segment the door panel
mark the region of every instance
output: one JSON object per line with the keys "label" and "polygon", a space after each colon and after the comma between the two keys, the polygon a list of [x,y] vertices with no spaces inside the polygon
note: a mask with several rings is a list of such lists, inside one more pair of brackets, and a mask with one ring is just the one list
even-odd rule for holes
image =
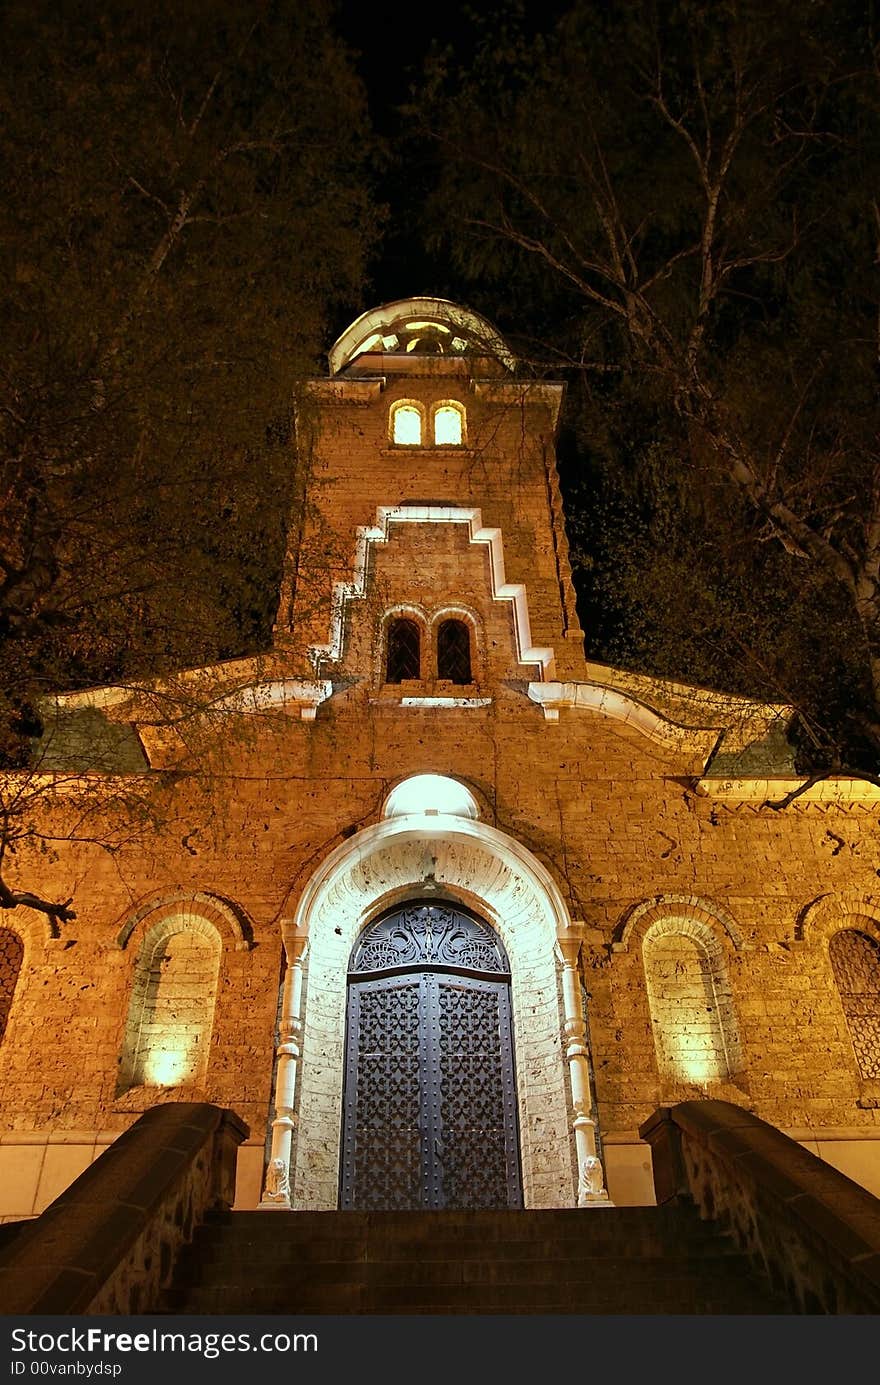
{"label": "door panel", "polygon": [[[343,1209],[396,1210],[423,1208],[499,1208],[522,1205],[509,984],[503,950],[488,925],[460,911],[437,905],[414,905],[388,916],[366,930],[355,950],[349,988],[340,1205]],[[465,968],[436,964],[439,955],[474,962],[493,975],[462,974]],[[406,962],[389,976],[388,962],[403,956]]]}
{"label": "door panel", "polygon": [[509,991],[507,984],[437,976],[440,1085],[439,1119],[444,1205],[460,1208],[485,1209],[520,1205],[518,1151],[510,1135],[517,1128],[512,1064],[503,1062],[503,1051],[510,1034]]}
{"label": "door panel", "polygon": [[358,1041],[347,1054],[346,1090],[355,1096],[343,1141],[343,1162],[347,1182],[342,1205],[369,1210],[403,1210],[418,1206],[423,1179],[421,1142],[422,1064],[420,1051],[421,987],[418,977],[374,982],[371,987],[351,987],[349,1024]]}

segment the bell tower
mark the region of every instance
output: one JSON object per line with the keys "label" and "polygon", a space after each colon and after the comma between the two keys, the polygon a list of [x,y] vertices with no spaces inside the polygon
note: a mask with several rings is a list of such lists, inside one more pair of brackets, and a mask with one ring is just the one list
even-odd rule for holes
{"label": "bell tower", "polygon": [[523,377],[510,350],[492,326],[476,314],[445,300],[413,297],[365,313],[345,331],[329,352],[330,377],[309,382],[298,403],[298,439],[301,473],[298,521],[292,529],[275,632],[276,647],[291,661],[294,676],[368,685],[408,704],[480,698],[488,689],[575,677],[583,672],[583,637],[577,619],[553,448],[564,386]]}

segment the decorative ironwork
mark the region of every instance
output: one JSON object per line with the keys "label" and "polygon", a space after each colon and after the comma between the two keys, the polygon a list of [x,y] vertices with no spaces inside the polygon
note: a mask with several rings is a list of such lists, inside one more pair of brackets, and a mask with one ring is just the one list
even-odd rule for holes
{"label": "decorative ironwork", "polygon": [[437,677],[461,685],[470,684],[472,680],[470,641],[470,631],[468,625],[460,620],[451,619],[440,623],[437,634]]}
{"label": "decorative ironwork", "polygon": [[344,1183],[342,1205],[367,1210],[406,1210],[420,1205],[422,1179],[420,1129],[421,1094],[420,1015],[420,981],[397,978],[370,987],[354,989],[350,997],[349,1034],[346,1087],[351,1099],[343,1142]]}
{"label": "decorative ironwork", "polygon": [[[371,924],[355,947],[350,973],[340,1205],[345,1209],[398,1210],[425,1208],[501,1208],[522,1205],[507,956],[489,926],[455,908],[420,902]],[[399,967],[397,975],[375,975]]]}
{"label": "decorative ironwork", "polygon": [[0,1040],[6,1028],[17,982],[23,960],[24,952],[23,943],[16,933],[10,929],[0,927]]}
{"label": "decorative ironwork", "polygon": [[386,681],[390,684],[398,684],[405,680],[418,680],[421,676],[420,629],[415,621],[407,619],[395,619],[388,625]]}
{"label": "decorative ironwork", "polygon": [[504,1065],[500,1035],[509,1032],[509,989],[496,983],[443,977],[438,988],[439,1016],[439,1113],[442,1132],[443,1191],[446,1205],[464,1209],[495,1209],[520,1204],[517,1150],[509,1135],[515,1124],[515,1099],[512,1064]]}
{"label": "decorative ironwork", "polygon": [[880,946],[866,934],[854,929],[843,929],[830,939],[829,951],[834,975],[861,1075],[865,1079],[880,1078]]}
{"label": "decorative ironwork", "polygon": [[486,924],[459,910],[439,905],[416,905],[393,913],[369,926],[361,936],[354,952],[350,971],[354,973],[384,970],[394,967],[416,967],[424,965],[461,968],[486,973],[509,973],[509,967],[503,947],[493,930]]}

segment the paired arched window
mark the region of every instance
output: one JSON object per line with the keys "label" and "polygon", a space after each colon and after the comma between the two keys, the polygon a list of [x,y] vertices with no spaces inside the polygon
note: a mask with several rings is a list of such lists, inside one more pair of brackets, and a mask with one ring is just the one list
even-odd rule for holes
{"label": "paired arched window", "polygon": [[470,629],[464,621],[456,619],[448,619],[441,622],[437,629],[437,679],[448,680],[457,685],[470,684],[472,680],[471,663]]}
{"label": "paired arched window", "polygon": [[856,929],[845,929],[834,934],[829,943],[829,953],[833,972],[861,1076],[865,1079],[880,1079],[880,944],[866,934]]}
{"label": "paired arched window", "polygon": [[5,1033],[24,954],[23,943],[19,937],[12,929],[0,928],[0,1042]]}
{"label": "paired arched window", "polygon": [[433,414],[434,444],[440,446],[460,446],[464,440],[464,409],[456,403],[446,403],[436,407]]}
{"label": "paired arched window", "polygon": [[391,434],[394,444],[421,446],[423,433],[423,411],[416,405],[402,402],[393,406],[392,411],[392,425]]}
{"label": "paired arched window", "polygon": [[390,684],[398,684],[406,680],[417,680],[421,678],[421,633],[419,624],[415,620],[407,618],[396,618],[389,623],[387,637],[386,682]]}
{"label": "paired arched window", "polygon": [[656,1054],[661,1077],[668,1081],[704,1086],[710,1083],[728,1080],[741,1065],[740,1045],[722,947],[708,929],[703,930],[691,920],[669,919],[655,924],[644,937],[643,958]]}
{"label": "paired arched window", "polygon": [[126,1026],[119,1085],[120,1092],[142,1085],[171,1087],[203,1084],[206,1074],[221,950],[220,936],[209,922],[199,920],[200,927],[184,926],[173,916],[163,920],[146,934],[137,959],[134,984]]}
{"label": "paired arched window", "polygon": [[[423,670],[422,646],[423,642],[421,622],[411,617],[396,617],[388,622],[386,638],[385,665],[385,681],[389,684],[399,684],[408,680],[419,680],[426,676]],[[471,630],[469,624],[461,619],[447,618],[438,623],[436,633],[435,672],[427,675],[462,686],[472,683]]]}
{"label": "paired arched window", "polygon": [[454,401],[445,401],[432,407],[429,417],[423,405],[415,401],[401,400],[392,405],[390,416],[390,437],[394,444],[406,446],[432,445],[437,446],[461,446],[465,440],[465,411],[462,405]]}

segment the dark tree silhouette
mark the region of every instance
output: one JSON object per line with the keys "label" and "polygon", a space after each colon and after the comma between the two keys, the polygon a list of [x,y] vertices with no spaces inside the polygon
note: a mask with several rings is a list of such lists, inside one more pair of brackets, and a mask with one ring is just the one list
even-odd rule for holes
{"label": "dark tree silhouette", "polygon": [[806,11],[748,0],[706,5],[628,0],[610,7],[578,2],[547,37],[524,37],[514,24],[490,32],[466,73],[449,56],[436,58],[419,112],[438,165],[438,189],[428,208],[429,235],[447,246],[479,306],[523,330],[523,353],[539,369],[565,370],[571,377],[566,474],[588,626],[601,654],[637,662],[647,669],[791,702],[799,708],[804,763],[875,770],[880,749],[880,459],[877,414],[880,98],[877,39],[868,6],[812,0]]}

